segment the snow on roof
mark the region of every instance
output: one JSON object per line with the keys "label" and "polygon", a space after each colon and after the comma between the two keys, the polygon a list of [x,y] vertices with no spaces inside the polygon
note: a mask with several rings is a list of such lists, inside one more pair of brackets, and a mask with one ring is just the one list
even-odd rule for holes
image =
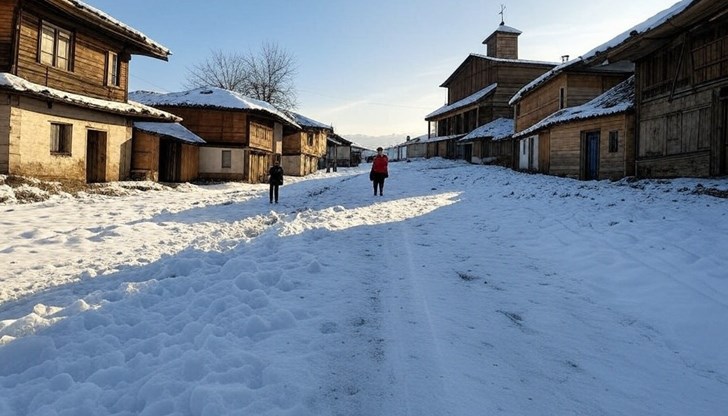
{"label": "snow on roof", "polygon": [[203,87],[187,91],[168,93],[162,93],[146,91],[129,92],[129,97],[144,104],[152,106],[195,107],[261,111],[274,116],[298,128],[301,126],[289,116],[275,107],[270,103],[245,96],[237,92],[215,87]]}
{"label": "snow on roof", "polygon": [[180,124],[178,123],[150,122],[136,122],[132,125],[137,129],[150,133],[173,137],[189,143],[206,143],[203,139]]}
{"label": "snow on roof", "polygon": [[326,129],[333,130],[332,126],[324,124],[295,112],[290,112],[292,117],[301,127],[305,127],[322,129]]}
{"label": "snow on roof", "polygon": [[167,48],[151,39],[141,32],[127,25],[105,13],[83,2],[76,0],[60,0],[75,7],[81,11],[92,15],[116,27],[141,42],[145,44],[152,49],[156,50],[157,53],[164,56],[171,55],[171,51]]}
{"label": "snow on roof", "polygon": [[514,120],[506,118],[499,118],[479,127],[472,131],[460,140],[460,142],[467,142],[481,138],[491,138],[496,141],[507,138],[513,135],[514,131]]}
{"label": "snow on roof", "polygon": [[609,41],[602,44],[581,56],[585,60],[590,59],[601,53],[621,44],[633,36],[638,35],[656,28],[666,23],[671,19],[686,9],[690,5],[699,0],[683,0],[676,3],[672,6],[658,13],[640,24],[636,25],[615,37]]}
{"label": "snow on roof", "polygon": [[109,112],[122,114],[128,116],[135,116],[177,121],[182,119],[170,113],[153,108],[143,104],[131,101],[127,102],[120,102],[104,100],[67,92],[32,83],[24,79],[8,73],[0,73],[0,88],[21,92],[52,99],[69,104],[81,106]]}
{"label": "snow on roof", "polygon": [[497,82],[482,89],[475,93],[456,102],[442,107],[427,115],[424,119],[427,119],[441,115],[475,103],[484,98],[493,92],[497,86]]}
{"label": "snow on roof", "polygon": [[509,101],[509,105],[515,105],[522,98],[524,94],[557,75],[569,67],[581,62],[582,63],[609,49],[614,47],[622,43],[632,36],[645,32],[663,24],[689,6],[694,0],[683,0],[641,23],[631,28],[605,43],[604,43],[579,57],[559,65],[522,87]]}
{"label": "snow on roof", "polygon": [[418,142],[416,143],[430,143],[444,141],[449,140],[458,139],[464,136],[464,134],[456,134],[458,135],[440,136],[426,137],[422,137],[418,138]]}
{"label": "snow on roof", "polygon": [[487,60],[500,63],[509,64],[527,65],[550,66],[554,66],[558,64],[555,62],[518,59],[499,58],[475,53],[471,53],[445,81],[440,86],[445,88],[448,84],[463,67],[465,63],[474,58]]}
{"label": "snow on roof", "polygon": [[509,105],[513,106],[516,102],[520,100],[525,93],[533,89],[537,86],[549,80],[562,72],[567,68],[577,63],[583,61],[581,57],[576,58],[560,64],[556,66],[522,87],[509,101]]}
{"label": "snow on roof", "polygon": [[519,30],[515,28],[508,26],[503,23],[501,23],[497,29],[493,32],[500,32],[518,34],[522,34],[522,31]]}
{"label": "snow on roof", "polygon": [[541,61],[531,60],[519,59],[499,58],[480,54],[476,53],[471,53],[469,56],[481,58],[497,62],[512,63],[526,64],[541,65],[552,65],[552,66],[557,64],[557,62],[547,61]]}
{"label": "snow on roof", "polygon": [[631,110],[634,106],[635,89],[634,80],[634,76],[632,76],[616,86],[590,101],[580,106],[566,108],[556,112],[530,127],[515,134],[514,137],[522,137],[534,132],[554,125],[571,121],[580,120],[616,114]]}

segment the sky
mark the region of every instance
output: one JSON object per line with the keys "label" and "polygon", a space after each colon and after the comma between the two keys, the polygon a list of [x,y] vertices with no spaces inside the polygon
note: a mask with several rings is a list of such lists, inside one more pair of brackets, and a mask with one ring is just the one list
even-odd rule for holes
{"label": "sky", "polygon": [[[90,4],[142,32],[172,50],[169,62],[138,56],[132,58],[130,89],[172,92],[183,90],[188,69],[207,58],[213,49],[232,53],[258,50],[265,41],[275,43],[293,55],[298,63],[297,85],[299,112],[318,121],[330,124],[344,137],[370,136],[366,144],[390,144],[402,142],[407,135],[414,137],[428,132],[424,117],[446,103],[446,89],[439,87],[470,53],[487,53],[482,41],[498,27],[501,4],[505,6],[505,23],[524,32],[519,39],[520,58],[525,59],[560,62],[563,55],[578,56],[674,4],[676,0],[612,0],[543,2],[535,0],[443,2],[439,0],[372,0],[368,1],[298,0],[249,1],[219,0],[203,4],[190,0],[85,0]],[[380,143],[373,143],[371,137],[379,137]]]}
{"label": "sky", "polygon": [[[728,192],[728,178],[586,182],[438,159],[391,162],[383,196],[373,196],[367,165],[297,178],[286,176],[278,204],[268,204],[266,185],[237,183],[169,187],[149,182],[105,183],[104,194],[48,195],[32,184],[16,189],[1,184],[0,289],[0,411],[3,416],[165,415],[426,416],[505,415],[716,416],[728,409],[728,257],[728,201],[705,194],[709,188]],[[15,196],[37,196],[42,202],[18,204]]]}

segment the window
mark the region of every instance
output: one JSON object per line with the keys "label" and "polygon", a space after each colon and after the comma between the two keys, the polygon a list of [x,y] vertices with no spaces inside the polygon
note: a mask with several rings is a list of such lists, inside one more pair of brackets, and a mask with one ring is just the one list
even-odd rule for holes
{"label": "window", "polygon": [[308,146],[313,146],[314,142],[314,134],[310,132],[307,135],[307,142]]}
{"label": "window", "polygon": [[618,131],[610,131],[609,134],[609,151],[610,153],[614,153],[618,152],[618,147],[619,149],[618,142],[619,135]]}
{"label": "window", "polygon": [[67,31],[44,22],[41,29],[41,35],[39,53],[40,53],[39,60],[41,63],[65,70],[70,70],[71,44],[71,33]]}
{"label": "window", "polygon": [[106,65],[107,67],[107,71],[106,82],[107,86],[119,86],[119,63],[118,54],[112,52],[108,52]]}
{"label": "window", "polygon": [[224,168],[230,168],[232,167],[231,152],[230,150],[223,150],[222,153],[221,167]]}
{"label": "window", "polygon": [[51,154],[71,155],[71,125],[54,123],[51,123],[51,141],[50,150]]}
{"label": "window", "polygon": [[566,97],[565,88],[560,88],[559,105],[559,109],[562,109],[566,107]]}

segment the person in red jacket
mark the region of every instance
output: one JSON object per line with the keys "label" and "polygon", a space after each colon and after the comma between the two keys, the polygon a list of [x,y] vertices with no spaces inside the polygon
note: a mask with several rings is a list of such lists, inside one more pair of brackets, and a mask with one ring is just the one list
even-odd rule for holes
{"label": "person in red jacket", "polygon": [[379,195],[383,196],[384,179],[388,177],[388,157],[383,152],[382,147],[377,147],[377,155],[373,158],[372,167],[370,174],[370,180],[373,182],[374,196],[377,196],[377,188],[379,191]]}

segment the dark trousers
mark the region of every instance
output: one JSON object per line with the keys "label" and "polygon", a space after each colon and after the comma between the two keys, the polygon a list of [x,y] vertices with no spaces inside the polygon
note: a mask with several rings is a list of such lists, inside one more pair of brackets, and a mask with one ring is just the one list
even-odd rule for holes
{"label": "dark trousers", "polygon": [[381,173],[373,173],[372,178],[374,192],[375,196],[377,194],[377,190],[379,190],[379,194],[381,195],[383,194],[383,190],[385,178],[385,175]]}
{"label": "dark trousers", "polygon": [[279,190],[279,185],[275,185],[271,184],[270,187],[269,194],[270,198],[270,202],[278,202]]}

